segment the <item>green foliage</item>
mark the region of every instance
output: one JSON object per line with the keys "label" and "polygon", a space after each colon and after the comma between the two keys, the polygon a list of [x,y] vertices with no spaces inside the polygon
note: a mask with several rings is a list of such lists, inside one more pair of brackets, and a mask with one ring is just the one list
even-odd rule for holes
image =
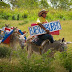
{"label": "green foliage", "polygon": [[60,0],[59,3],[60,1],[59,6],[61,9],[65,9],[65,10],[69,8],[69,3],[68,5],[69,1],[70,0]]}
{"label": "green foliage", "polygon": [[5,47],[0,47],[0,57],[5,57],[10,55],[10,51],[11,51],[9,48]]}
{"label": "green foliage", "polygon": [[60,64],[64,66],[67,70],[72,71],[72,55],[70,53],[69,55],[65,52],[61,53],[57,53],[55,57],[56,60],[60,62]]}
{"label": "green foliage", "polygon": [[8,20],[9,19],[9,15],[4,14],[3,16],[2,14],[2,18]]}
{"label": "green foliage", "polygon": [[[28,9],[37,8],[49,8],[50,7],[48,3],[48,0],[9,0],[11,1],[11,5],[12,3],[14,7],[21,8],[21,7],[26,9],[30,8]],[[72,0],[50,0],[51,4],[52,4],[52,8],[61,9],[65,10],[69,9],[72,4]],[[3,5],[8,7],[10,5],[5,4],[4,2],[0,2],[0,5],[3,6]]]}
{"label": "green foliage", "polygon": [[17,65],[17,66],[8,62],[8,61],[5,62],[4,60],[1,64],[0,62],[0,72],[22,72],[20,67]]}
{"label": "green foliage", "polygon": [[49,71],[50,72],[54,72],[54,68],[52,67],[51,66],[51,62],[53,59],[52,58],[48,58],[47,56],[49,53],[49,51],[45,54],[41,57],[43,58],[38,58],[37,55],[32,56],[32,58],[28,60],[26,54],[25,50],[23,55],[21,55],[21,59],[20,63],[22,67],[21,67],[23,72],[25,71],[26,72],[45,72]]}
{"label": "green foliage", "polygon": [[19,20],[19,13],[17,16],[17,20]]}
{"label": "green foliage", "polygon": [[[43,9],[35,9],[37,8],[33,9],[26,9],[18,8],[13,11],[9,10],[11,9],[5,8],[7,9],[0,9],[0,19],[13,20],[22,20],[26,19],[30,21],[33,21],[37,20],[38,16],[38,12]],[[47,17],[48,21],[56,20],[60,19],[61,20],[71,20],[72,18],[72,10],[70,11],[57,10],[51,9],[46,9],[50,11],[48,12]],[[6,10],[7,10],[7,11],[6,12]]]}
{"label": "green foliage", "polygon": [[15,16],[13,14],[12,19],[13,20],[15,20]]}
{"label": "green foliage", "polygon": [[41,6],[45,8],[48,8],[49,6],[48,2],[46,1],[48,0],[41,0],[40,3],[41,1]]}
{"label": "green foliage", "polygon": [[[50,51],[47,52],[45,55],[43,55],[42,57],[38,58],[38,55],[36,55],[34,54],[31,59],[27,59],[27,53],[26,50],[21,50],[20,48],[19,50],[18,53],[20,57],[20,59],[19,59],[19,63],[17,63],[17,61],[15,61],[15,59],[14,59],[15,63],[10,63],[8,61],[2,61],[2,62],[0,61],[1,63],[0,63],[0,70],[1,72],[54,72],[54,67],[51,67],[51,63],[53,59],[52,58],[49,58],[47,56],[49,54]],[[17,63],[17,65],[14,64]],[[43,58],[45,58],[43,59]],[[14,54],[14,53],[13,53]],[[45,57],[44,57],[45,56]]]}
{"label": "green foliage", "polygon": [[63,64],[66,69],[70,71],[71,70],[72,72],[72,58],[70,57],[66,57],[68,58],[65,58],[62,64]]}
{"label": "green foliage", "polygon": [[57,8],[65,10],[70,8],[71,4],[72,3],[68,0],[51,0],[51,2],[53,6],[53,8],[56,8],[57,10]]}
{"label": "green foliage", "polygon": [[23,16],[22,14],[22,18],[27,18],[28,16],[28,14],[24,14]]}
{"label": "green foliage", "polygon": [[51,2],[53,6],[54,9],[54,7],[57,8],[58,4],[56,4],[60,1],[58,0],[51,0]]}
{"label": "green foliage", "polygon": [[38,7],[38,0],[14,0],[16,1],[11,0],[11,3],[15,6],[16,4],[18,8],[23,7],[26,9],[27,8],[31,8]]}
{"label": "green foliage", "polygon": [[5,7],[9,7],[9,5],[3,2],[0,2],[0,7],[4,6]]}

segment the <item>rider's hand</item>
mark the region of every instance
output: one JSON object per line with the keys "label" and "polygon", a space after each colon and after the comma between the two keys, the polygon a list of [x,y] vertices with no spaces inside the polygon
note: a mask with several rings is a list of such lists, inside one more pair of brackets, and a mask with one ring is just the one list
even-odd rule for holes
{"label": "rider's hand", "polygon": [[50,32],[49,30],[45,30],[48,35]]}

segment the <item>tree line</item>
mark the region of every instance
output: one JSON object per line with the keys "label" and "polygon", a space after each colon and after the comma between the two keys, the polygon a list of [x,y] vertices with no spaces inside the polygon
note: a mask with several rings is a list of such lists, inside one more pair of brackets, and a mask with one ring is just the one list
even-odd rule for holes
{"label": "tree line", "polygon": [[[48,10],[48,8],[61,9],[65,10],[70,9],[72,8],[72,0],[50,0],[51,5],[49,4],[47,0],[9,0],[11,1],[11,5],[12,3],[14,7],[16,7],[21,8],[19,7],[28,8],[47,8]],[[4,4],[4,6],[7,4],[0,2],[0,6],[3,6]],[[7,7],[8,6],[6,6],[6,7]]]}

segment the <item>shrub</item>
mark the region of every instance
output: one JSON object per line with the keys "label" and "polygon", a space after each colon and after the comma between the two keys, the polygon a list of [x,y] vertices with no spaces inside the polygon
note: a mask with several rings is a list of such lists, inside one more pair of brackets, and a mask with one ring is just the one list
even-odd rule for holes
{"label": "shrub", "polygon": [[15,16],[13,14],[12,19],[13,20],[15,20]]}
{"label": "shrub", "polygon": [[0,72],[22,72],[21,69],[22,68],[18,65],[13,64],[8,62],[9,61],[1,61],[0,66]]}
{"label": "shrub", "polygon": [[4,15],[3,18],[7,20],[8,20],[9,16],[10,15]]}
{"label": "shrub", "polygon": [[17,16],[17,20],[19,20],[19,13]]}
{"label": "shrub", "polygon": [[2,18],[8,20],[10,16],[5,13],[1,13],[0,18]]}
{"label": "shrub", "polygon": [[72,72],[72,55],[70,53],[69,55],[65,52],[61,52],[63,53],[57,53],[55,57],[57,60],[58,61],[59,61],[61,65],[62,65],[67,69],[65,70],[69,70],[69,72]]}
{"label": "shrub", "polygon": [[29,15],[26,14],[22,15],[22,18],[27,18],[28,16]]}
{"label": "shrub", "polygon": [[63,15],[62,14],[58,14],[58,16],[57,17],[61,19],[63,18]]}
{"label": "shrub", "polygon": [[0,47],[0,57],[5,57],[10,55],[11,50],[9,48],[5,47]]}
{"label": "shrub", "polygon": [[[48,55],[50,51],[49,51],[40,57],[37,55],[33,54],[31,58],[31,59],[28,60],[27,57],[27,55],[24,55],[27,53],[25,52],[21,57],[20,63],[22,67],[20,68],[22,68],[22,72],[54,72],[54,67],[51,67],[51,62],[54,60],[52,58],[48,58],[47,55]],[[33,55],[34,55],[34,56],[33,57]],[[38,57],[37,58],[37,56],[38,56]]]}

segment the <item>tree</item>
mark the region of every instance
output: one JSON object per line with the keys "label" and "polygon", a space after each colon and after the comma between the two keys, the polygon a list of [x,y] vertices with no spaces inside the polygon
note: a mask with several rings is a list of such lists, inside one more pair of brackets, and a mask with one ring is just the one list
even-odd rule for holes
{"label": "tree", "polygon": [[11,2],[14,6],[17,5],[17,7],[22,7],[26,8],[31,7],[37,7],[38,5],[38,0],[11,0]]}
{"label": "tree", "polygon": [[48,0],[41,0],[40,3],[41,1],[41,6],[47,8],[49,7],[49,5],[47,1]]}
{"label": "tree", "polygon": [[59,0],[51,0],[50,2],[52,3],[52,7],[57,9],[59,2]]}
{"label": "tree", "polygon": [[65,10],[69,8],[69,0],[60,0],[59,3],[59,8],[64,9],[65,9]]}
{"label": "tree", "polygon": [[5,7],[9,7],[9,5],[3,2],[0,2],[0,7],[4,6]]}
{"label": "tree", "polygon": [[51,0],[51,1],[53,8],[57,8],[55,9],[59,8],[64,10],[65,8],[65,10],[69,8],[70,8],[70,7],[72,4],[72,0]]}

